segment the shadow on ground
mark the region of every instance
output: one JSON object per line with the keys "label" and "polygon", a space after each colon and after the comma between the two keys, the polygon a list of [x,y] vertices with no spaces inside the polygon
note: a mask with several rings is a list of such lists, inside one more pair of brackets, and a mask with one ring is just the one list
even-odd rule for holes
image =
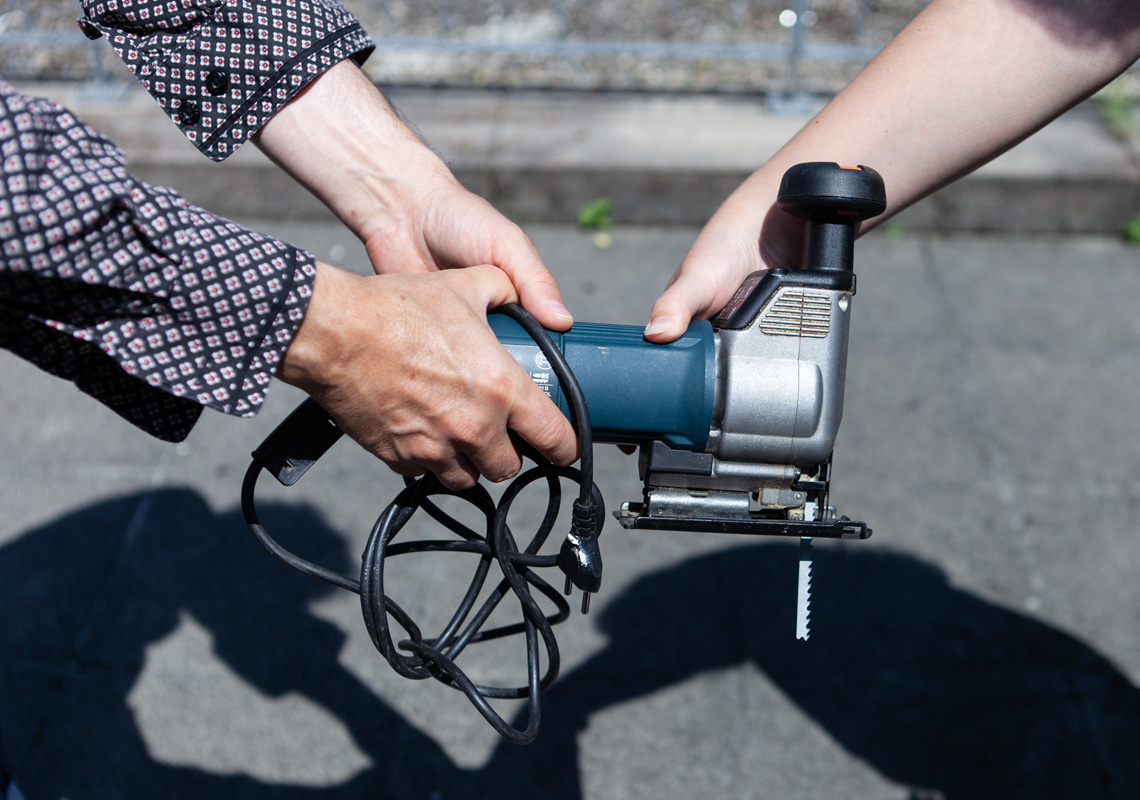
{"label": "shadow on ground", "polygon": [[[46,525],[0,549],[0,679],[0,736],[5,760],[29,798],[239,798],[522,797],[574,800],[582,795],[577,745],[592,712],[649,695],[704,672],[752,661],[838,743],[893,782],[950,798],[1137,797],[1140,788],[1140,693],[1110,662],[1070,635],[950,587],[936,566],[881,548],[820,549],[815,604],[820,610],[809,646],[795,643],[773,616],[786,617],[796,575],[786,566],[795,557],[787,543],[748,544],[643,577],[607,605],[599,621],[611,644],[559,681],[545,697],[540,739],[524,749],[503,743],[481,770],[463,770],[336,661],[344,634],[306,609],[313,599],[334,589],[284,569],[247,538],[237,512],[218,515],[193,491],[170,490],[95,504]],[[340,719],[361,750],[383,765],[336,787],[293,787],[161,764],[149,756],[127,701],[150,644],[168,635],[185,613],[210,632],[219,658],[241,677],[268,695],[298,692]],[[334,568],[350,570],[344,541],[311,513],[266,507],[263,520],[288,514],[294,533],[282,542]],[[148,503],[149,525],[126,537],[140,503]]]}

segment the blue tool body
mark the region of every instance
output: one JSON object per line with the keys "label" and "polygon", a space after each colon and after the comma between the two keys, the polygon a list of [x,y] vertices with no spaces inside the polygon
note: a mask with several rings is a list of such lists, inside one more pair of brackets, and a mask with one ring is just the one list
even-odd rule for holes
{"label": "blue tool body", "polygon": [[[692,322],[685,334],[676,341],[663,345],[645,341],[641,327],[609,324],[577,323],[566,333],[550,332],[552,339],[565,356],[585,394],[595,441],[636,444],[659,439],[679,450],[703,451],[708,443],[714,407],[716,380],[716,353],[714,331],[709,321]],[[553,371],[533,339],[514,321],[502,315],[490,315],[489,322],[498,339],[541,389],[569,416],[569,408]]]}

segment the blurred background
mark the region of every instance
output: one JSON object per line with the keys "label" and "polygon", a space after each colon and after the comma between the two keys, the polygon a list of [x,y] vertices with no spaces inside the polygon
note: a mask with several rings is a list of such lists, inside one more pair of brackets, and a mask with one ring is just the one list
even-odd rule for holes
{"label": "blurred background", "polygon": [[[345,4],[378,40],[378,51],[367,65],[371,77],[386,85],[540,88],[616,90],[751,92],[836,90],[925,4],[919,0],[644,0],[568,0],[540,6],[515,0],[496,2],[349,0]],[[48,0],[4,0],[0,7],[0,72],[12,78],[71,79],[123,76],[109,49],[88,42],[75,27],[76,5]]]}

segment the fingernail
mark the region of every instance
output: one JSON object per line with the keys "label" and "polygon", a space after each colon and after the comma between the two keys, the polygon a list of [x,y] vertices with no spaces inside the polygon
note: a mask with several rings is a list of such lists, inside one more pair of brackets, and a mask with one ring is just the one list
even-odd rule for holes
{"label": "fingernail", "polygon": [[562,317],[573,321],[573,316],[561,302],[557,301],[549,301],[548,307],[552,313],[556,316]]}
{"label": "fingernail", "polygon": [[654,335],[668,331],[672,327],[674,319],[670,316],[660,316],[652,319],[646,327],[644,331],[645,336]]}

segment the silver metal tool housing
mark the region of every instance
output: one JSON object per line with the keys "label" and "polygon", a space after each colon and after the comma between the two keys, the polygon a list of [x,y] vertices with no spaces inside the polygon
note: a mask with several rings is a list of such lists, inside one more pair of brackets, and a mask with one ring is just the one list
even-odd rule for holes
{"label": "silver metal tool housing", "polygon": [[717,372],[713,427],[707,449],[719,460],[784,465],[820,464],[830,458],[842,416],[852,292],[788,286],[778,289],[749,326],[741,329],[717,331]]}
{"label": "silver metal tool housing", "polygon": [[842,417],[851,307],[855,286],[853,273],[761,271],[750,276],[734,298],[712,322],[715,331],[716,377],[712,430],[704,453],[680,452],[658,442],[643,446],[640,464],[645,491],[642,503],[626,503],[616,516],[627,527],[672,528],[862,538],[870,534],[860,522],[848,527],[828,504],[830,459]]}

